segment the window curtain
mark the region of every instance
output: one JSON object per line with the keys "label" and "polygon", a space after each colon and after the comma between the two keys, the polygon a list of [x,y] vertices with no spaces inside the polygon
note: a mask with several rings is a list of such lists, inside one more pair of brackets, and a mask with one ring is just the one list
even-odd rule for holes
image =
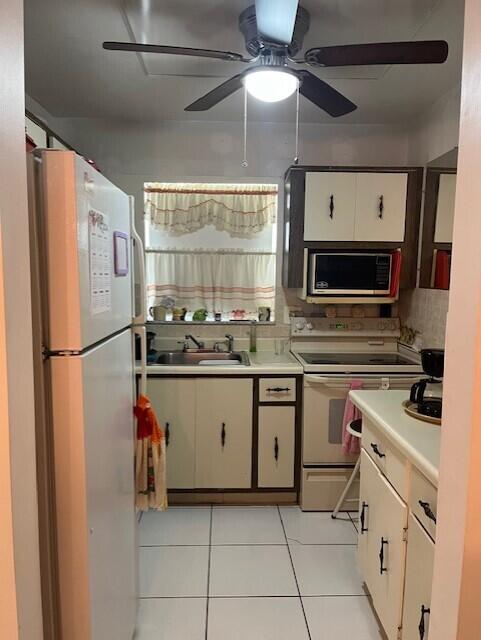
{"label": "window curtain", "polygon": [[276,221],[277,189],[276,185],[235,185],[179,183],[147,183],[144,188],[145,194],[145,216],[153,227],[170,235],[181,235],[194,232],[208,225],[213,225],[218,231],[227,231],[233,237],[249,238],[263,230],[266,226]]}
{"label": "window curtain", "polygon": [[259,306],[268,306],[274,309],[275,293],[275,255],[263,253],[197,252],[153,252],[146,253],[147,279],[147,291],[149,307],[159,305],[164,296],[174,297],[177,306],[185,307],[190,311],[205,307],[211,313],[229,313],[236,309],[242,309],[249,313],[256,313]]}

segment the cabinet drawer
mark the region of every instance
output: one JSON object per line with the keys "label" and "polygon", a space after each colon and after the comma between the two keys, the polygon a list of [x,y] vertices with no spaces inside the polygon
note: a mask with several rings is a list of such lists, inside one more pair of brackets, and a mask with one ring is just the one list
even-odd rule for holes
{"label": "cabinet drawer", "polygon": [[437,499],[437,490],[417,469],[412,468],[412,478],[409,504],[412,511],[434,540],[436,536]]}
{"label": "cabinet drawer", "polygon": [[296,378],[261,378],[259,381],[259,402],[295,402],[296,398]]}
{"label": "cabinet drawer", "polygon": [[385,437],[381,435],[370,421],[364,417],[363,422],[362,445],[363,447],[381,471],[403,499],[407,502],[409,494],[409,470],[407,461],[389,442]]}
{"label": "cabinet drawer", "polygon": [[258,463],[258,487],[283,487],[288,488],[294,486],[294,462],[295,440],[295,407],[265,406],[259,408]]}

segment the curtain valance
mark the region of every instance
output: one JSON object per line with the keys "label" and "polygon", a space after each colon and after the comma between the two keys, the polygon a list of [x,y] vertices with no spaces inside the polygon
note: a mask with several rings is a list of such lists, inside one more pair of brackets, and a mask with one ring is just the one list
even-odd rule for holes
{"label": "curtain valance", "polygon": [[148,305],[153,306],[159,304],[164,296],[174,297],[177,306],[185,306],[191,311],[200,308],[205,308],[210,312],[227,314],[236,309],[243,309],[247,312],[256,313],[259,306],[274,307],[275,295],[275,270],[276,256],[272,254],[189,253],[174,252],[170,253],[147,252],[146,256]]}
{"label": "curtain valance", "polygon": [[248,238],[261,231],[268,225],[276,221],[277,185],[241,185],[177,183],[147,183],[144,188],[145,194],[145,214],[153,227],[171,235],[181,235],[194,232],[208,225],[212,225],[219,231],[228,231],[231,236]]}

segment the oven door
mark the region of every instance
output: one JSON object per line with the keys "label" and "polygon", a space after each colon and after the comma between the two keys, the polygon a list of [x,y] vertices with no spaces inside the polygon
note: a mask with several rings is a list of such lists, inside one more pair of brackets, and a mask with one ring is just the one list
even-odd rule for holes
{"label": "oven door", "polygon": [[362,380],[364,390],[386,389],[408,390],[413,384],[419,380],[421,376],[391,375],[386,376],[376,375],[353,376],[349,375],[326,375],[304,374],[303,417],[303,465],[347,464],[354,462],[357,456],[349,456],[342,453],[342,424],[346,400],[353,380]]}

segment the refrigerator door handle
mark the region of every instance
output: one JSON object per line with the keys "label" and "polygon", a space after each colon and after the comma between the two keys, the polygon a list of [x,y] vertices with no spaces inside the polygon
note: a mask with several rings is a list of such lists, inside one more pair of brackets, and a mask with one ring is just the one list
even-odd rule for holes
{"label": "refrigerator door handle", "polygon": [[[146,314],[146,309],[147,305],[146,300],[146,283],[145,260],[145,253],[142,240],[135,227],[135,220],[134,199],[131,195],[130,199],[131,215],[131,230],[134,241],[138,251],[139,275],[139,282],[141,293],[141,307],[139,315],[135,316],[135,311],[134,309],[133,325],[144,325],[147,319]],[[135,281],[133,285],[135,291]],[[135,292],[134,294],[134,301],[135,299]]]}
{"label": "refrigerator door handle", "polygon": [[133,326],[132,328],[134,335],[138,335],[140,338],[141,355],[140,368],[140,377],[139,394],[143,395],[147,395],[147,351],[146,330],[145,326]]}

